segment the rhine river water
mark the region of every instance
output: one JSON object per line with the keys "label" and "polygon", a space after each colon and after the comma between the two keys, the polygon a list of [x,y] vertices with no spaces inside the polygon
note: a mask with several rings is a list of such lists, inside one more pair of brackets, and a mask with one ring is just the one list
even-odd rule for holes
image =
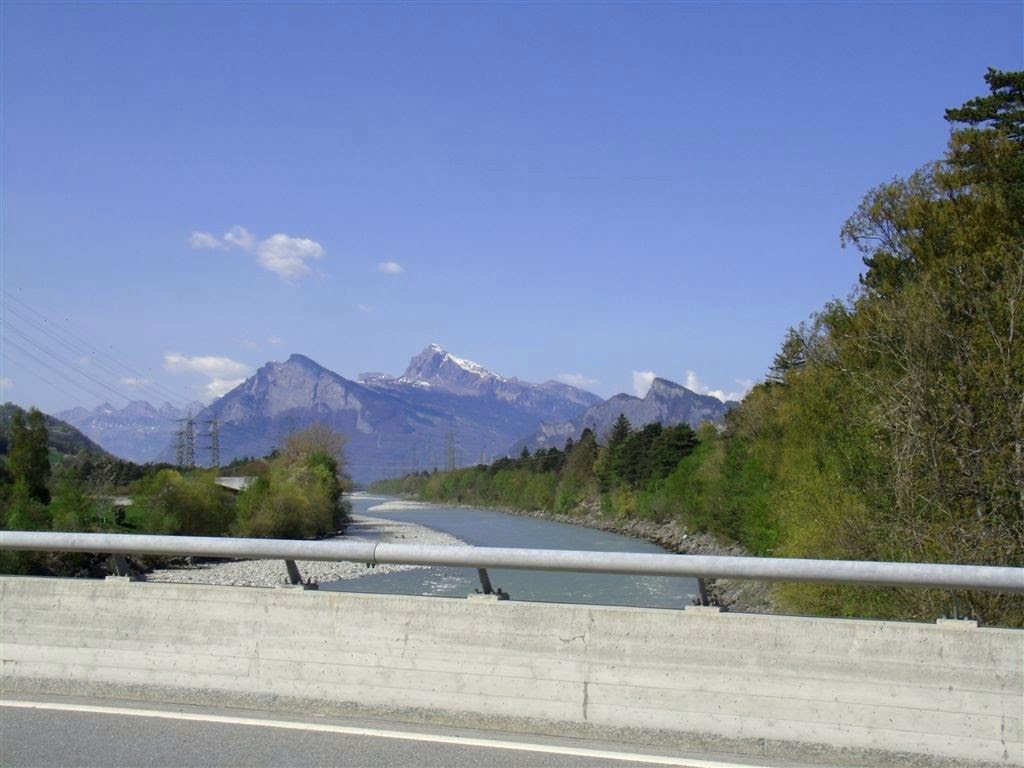
{"label": "rhine river water", "polygon": [[[663,548],[643,541],[604,531],[490,510],[401,501],[385,497],[357,494],[351,498],[354,514],[414,523],[449,533],[470,545],[551,549],[573,549],[593,551],[667,553]],[[489,574],[493,586],[508,592],[513,600],[668,608],[680,608],[690,604],[697,591],[696,580],[687,578],[628,576],[583,573],[522,571],[493,569]],[[369,575],[359,579],[321,584],[321,589],[356,592],[436,596],[464,598],[480,587],[476,570],[461,568],[423,568],[403,572]]]}

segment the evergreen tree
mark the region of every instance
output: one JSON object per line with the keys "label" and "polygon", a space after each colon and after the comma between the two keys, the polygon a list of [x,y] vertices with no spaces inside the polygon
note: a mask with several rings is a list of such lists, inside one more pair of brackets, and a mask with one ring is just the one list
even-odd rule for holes
{"label": "evergreen tree", "polygon": [[557,447],[552,446],[546,453],[545,457],[542,461],[538,462],[541,466],[542,471],[547,472],[558,472],[561,468],[564,462],[565,456]]}
{"label": "evergreen tree", "polygon": [[601,448],[594,466],[594,470],[599,482],[599,488],[602,493],[608,493],[617,483],[617,466],[619,450],[631,431],[629,419],[621,413],[609,431],[606,445]]}
{"label": "evergreen tree", "polygon": [[678,465],[683,458],[693,452],[698,443],[697,436],[691,427],[685,423],[671,427],[665,428],[653,441],[648,456],[647,478],[651,480],[659,480],[668,476]]}
{"label": "evergreen tree", "polygon": [[662,425],[656,422],[647,425],[635,432],[629,433],[614,455],[612,467],[616,482],[633,489],[638,489],[644,485],[650,474],[650,467],[648,456],[652,444],[662,431]]}
{"label": "evergreen tree", "polygon": [[15,483],[22,481],[28,497],[45,505],[50,502],[50,493],[48,487],[50,472],[48,437],[44,415],[34,407],[28,411],[27,420],[20,410],[16,410],[12,417],[10,428],[8,463],[8,471]]}
{"label": "evergreen tree", "polygon": [[989,68],[984,78],[989,87],[990,93],[970,100],[960,107],[947,109],[945,115],[947,122],[965,124],[972,129],[993,130],[1004,134],[1009,138],[1019,141],[1024,141],[1024,71],[1013,71],[1007,72]]}
{"label": "evergreen tree", "polygon": [[623,442],[632,430],[632,426],[626,416],[622,413],[620,413],[609,433],[608,444],[609,447],[615,447]]}

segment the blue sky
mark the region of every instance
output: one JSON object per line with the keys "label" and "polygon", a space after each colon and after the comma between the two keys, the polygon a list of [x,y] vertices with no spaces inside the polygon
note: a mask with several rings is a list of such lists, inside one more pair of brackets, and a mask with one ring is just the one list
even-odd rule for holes
{"label": "blue sky", "polygon": [[203,399],[264,363],[298,351],[347,376],[370,370],[398,373],[430,341],[502,373],[536,381],[562,376],[605,396],[641,385],[647,372],[726,395],[763,376],[787,328],[854,287],[861,264],[856,252],[840,250],[838,230],[868,189],[940,156],[949,134],[942,111],[982,92],[985,67],[1024,68],[1024,5],[1019,2],[925,3],[308,3],[53,4],[5,2],[2,6],[2,188],[0,238],[5,320],[0,339],[0,397],[50,410],[129,397]]}

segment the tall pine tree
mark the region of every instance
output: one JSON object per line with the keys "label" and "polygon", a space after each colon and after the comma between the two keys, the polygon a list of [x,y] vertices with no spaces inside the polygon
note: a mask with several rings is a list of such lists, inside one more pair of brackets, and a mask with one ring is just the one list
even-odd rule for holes
{"label": "tall pine tree", "polygon": [[11,423],[8,462],[8,470],[15,484],[23,483],[29,498],[47,505],[51,499],[48,484],[50,473],[48,438],[44,415],[36,408],[28,410],[27,419],[19,409],[14,412]]}

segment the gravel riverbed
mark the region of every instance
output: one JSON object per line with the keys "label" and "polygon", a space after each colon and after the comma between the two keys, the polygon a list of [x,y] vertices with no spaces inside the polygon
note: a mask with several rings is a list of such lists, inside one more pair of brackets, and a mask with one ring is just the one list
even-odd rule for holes
{"label": "gravel riverbed", "polygon": [[[238,561],[205,562],[194,565],[155,570],[145,575],[146,581],[221,585],[272,587],[289,583],[286,567],[283,560],[236,560]],[[394,521],[355,514],[342,539],[347,542],[384,542],[431,545],[466,545],[463,541],[449,534],[412,523]],[[391,565],[382,564],[370,569],[363,563],[311,561],[300,561],[296,563],[303,579],[317,583],[360,578],[369,575],[418,569],[425,566]]]}

